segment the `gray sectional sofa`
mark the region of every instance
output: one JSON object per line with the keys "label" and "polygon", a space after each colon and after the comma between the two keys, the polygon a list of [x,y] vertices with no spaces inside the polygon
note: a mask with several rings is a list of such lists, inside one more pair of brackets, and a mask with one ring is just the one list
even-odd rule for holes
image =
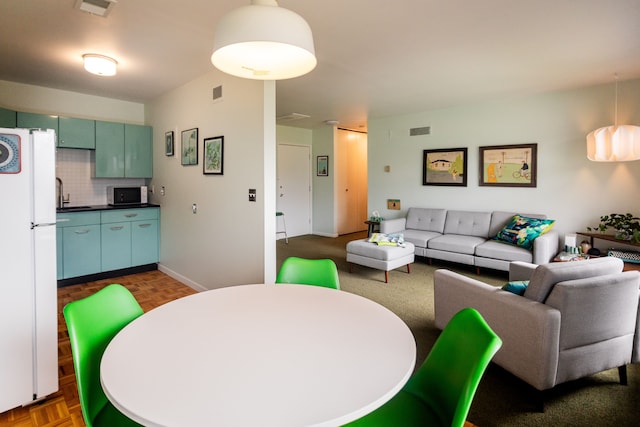
{"label": "gray sectional sofa", "polygon": [[[559,243],[558,234],[552,229],[535,239],[531,250],[491,239],[518,213],[500,211],[482,212],[412,207],[408,211],[406,218],[385,220],[380,223],[380,233],[403,233],[405,241],[413,243],[415,247],[415,255],[433,259],[437,259],[476,266],[478,271],[481,267],[505,271],[509,271],[509,264],[515,260],[539,265],[548,263],[557,255]],[[544,214],[521,214],[533,218],[546,218]]]}

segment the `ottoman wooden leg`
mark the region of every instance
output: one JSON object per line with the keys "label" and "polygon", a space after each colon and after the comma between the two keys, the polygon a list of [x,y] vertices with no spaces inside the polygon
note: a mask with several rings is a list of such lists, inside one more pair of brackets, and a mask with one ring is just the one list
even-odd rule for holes
{"label": "ottoman wooden leg", "polygon": [[411,272],[410,268],[410,264],[407,264],[407,271],[409,275]]}
{"label": "ottoman wooden leg", "polygon": [[385,283],[388,283],[389,276],[389,272],[387,271],[385,271]]}

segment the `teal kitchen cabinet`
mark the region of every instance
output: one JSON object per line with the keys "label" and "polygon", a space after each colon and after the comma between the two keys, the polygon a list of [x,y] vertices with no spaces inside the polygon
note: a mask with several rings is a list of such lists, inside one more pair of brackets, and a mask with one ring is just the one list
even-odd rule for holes
{"label": "teal kitchen cabinet", "polygon": [[63,231],[62,233],[63,228],[60,226],[56,226],[56,244],[57,276],[57,280],[60,280],[64,278],[63,273],[64,272],[63,267]]}
{"label": "teal kitchen cabinet", "polygon": [[57,214],[57,227],[62,228],[62,251],[58,256],[62,255],[62,261],[63,279],[97,273],[101,271],[101,246],[100,211],[92,211],[90,212],[62,213]]}
{"label": "teal kitchen cabinet", "polygon": [[124,177],[124,124],[120,123],[111,122],[95,121],[95,128],[96,135],[95,144],[95,176],[101,178],[119,178]]}
{"label": "teal kitchen cabinet", "polygon": [[3,108],[0,108],[0,127],[9,128],[15,128],[17,124],[17,113],[16,111]]}
{"label": "teal kitchen cabinet", "polygon": [[152,135],[152,128],[148,126],[125,124],[125,144],[124,148],[125,158],[125,177],[130,178],[151,178],[153,174],[153,155],[152,150],[153,146]]}
{"label": "teal kitchen cabinet", "polygon": [[58,116],[47,115],[43,114],[30,113],[22,112],[17,112],[17,128],[30,128],[51,129],[55,130],[56,136],[56,146],[57,144],[57,139],[59,131],[59,127]]}
{"label": "teal kitchen cabinet", "polygon": [[152,178],[152,144],[152,128],[148,126],[134,125],[110,122],[104,122],[96,121],[95,176],[99,178]]}
{"label": "teal kitchen cabinet", "polygon": [[58,143],[58,147],[65,148],[95,149],[96,130],[95,129],[95,121],[91,120],[67,117],[59,117],[58,123],[59,127]]}
{"label": "teal kitchen cabinet", "polygon": [[143,208],[141,209],[119,209],[102,211],[102,270],[106,271],[149,264],[158,262],[158,230],[159,208]]}

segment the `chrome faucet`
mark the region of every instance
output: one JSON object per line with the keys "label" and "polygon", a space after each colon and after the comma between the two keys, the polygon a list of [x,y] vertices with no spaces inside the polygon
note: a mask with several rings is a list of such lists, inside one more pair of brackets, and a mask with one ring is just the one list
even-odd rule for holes
{"label": "chrome faucet", "polygon": [[69,194],[66,199],[64,197],[63,184],[62,180],[58,177],[56,177],[56,181],[58,185],[58,189],[57,206],[59,208],[63,208],[65,203],[69,203]]}

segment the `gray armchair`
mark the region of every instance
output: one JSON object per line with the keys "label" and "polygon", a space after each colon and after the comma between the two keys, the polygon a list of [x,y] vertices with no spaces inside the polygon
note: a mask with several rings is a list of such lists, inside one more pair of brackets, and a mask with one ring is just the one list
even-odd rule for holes
{"label": "gray armchair", "polygon": [[436,327],[442,329],[456,312],[465,307],[472,307],[479,311],[490,326],[503,339],[503,348],[494,356],[494,362],[540,391],[548,390],[558,384],[618,367],[621,383],[626,384],[626,364],[640,362],[640,344],[638,312],[640,293],[640,273],[636,271],[622,272],[623,262],[611,256],[583,261],[545,264],[540,266],[519,262],[510,265],[510,280],[530,280],[525,293],[521,296],[445,269],[439,269],[434,274],[434,302]]}

